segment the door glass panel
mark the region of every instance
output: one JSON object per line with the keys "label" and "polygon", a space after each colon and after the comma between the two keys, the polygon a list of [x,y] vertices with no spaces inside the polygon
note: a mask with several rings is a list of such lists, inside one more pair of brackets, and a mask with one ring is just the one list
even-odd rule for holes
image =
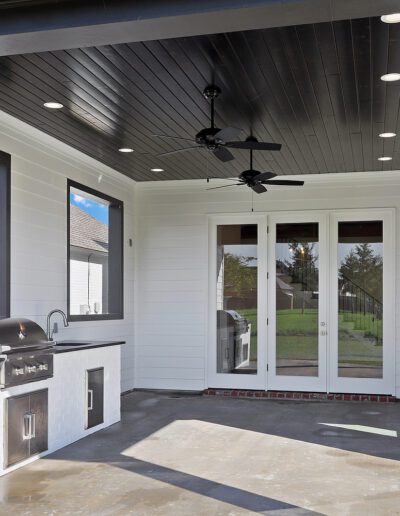
{"label": "door glass panel", "polygon": [[298,223],[294,224],[277,224],[276,231],[276,375],[318,377],[318,354],[319,268],[319,246],[318,223]]}
{"label": "door glass panel", "polygon": [[340,222],[338,229],[338,359],[338,377],[369,378],[382,378],[383,368],[383,336],[382,332],[383,316],[383,225],[382,221],[369,221],[365,222]]}
{"label": "door glass panel", "polygon": [[217,276],[216,280],[217,296],[217,373],[228,373],[253,374],[257,373],[257,279],[258,275],[257,256],[257,225],[219,225],[217,229]]}

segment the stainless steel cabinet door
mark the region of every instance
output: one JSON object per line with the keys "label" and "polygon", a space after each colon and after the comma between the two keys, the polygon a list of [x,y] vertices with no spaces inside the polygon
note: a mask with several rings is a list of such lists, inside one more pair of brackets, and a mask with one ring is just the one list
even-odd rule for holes
{"label": "stainless steel cabinet door", "polygon": [[32,420],[31,425],[30,454],[30,456],[48,450],[48,390],[41,390],[30,394],[30,412]]}
{"label": "stainless steel cabinet door", "polygon": [[16,463],[29,457],[29,445],[30,441],[29,436],[29,413],[30,409],[29,404],[29,394],[9,398],[6,400],[7,412],[7,436],[8,442],[5,465],[7,467]]}
{"label": "stainless steel cabinet door", "polygon": [[86,428],[90,428],[103,423],[104,419],[104,368],[98,368],[96,369],[87,370],[86,374],[87,394]]}

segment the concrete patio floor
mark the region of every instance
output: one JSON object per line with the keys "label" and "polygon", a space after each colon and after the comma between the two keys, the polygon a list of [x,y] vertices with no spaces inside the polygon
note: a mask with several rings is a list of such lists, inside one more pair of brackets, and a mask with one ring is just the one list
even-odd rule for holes
{"label": "concrete patio floor", "polygon": [[277,515],[328,514],[333,515],[400,515],[400,448],[397,434],[400,430],[400,412],[398,404],[315,402],[229,399],[142,392],[136,392],[123,397],[123,418],[121,423],[95,434],[0,479],[0,515],[206,515],[272,514]]}

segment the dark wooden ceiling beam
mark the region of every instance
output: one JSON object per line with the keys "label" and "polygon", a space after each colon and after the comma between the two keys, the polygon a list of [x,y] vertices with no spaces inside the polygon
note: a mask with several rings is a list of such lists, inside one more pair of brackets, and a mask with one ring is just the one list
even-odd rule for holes
{"label": "dark wooden ceiling beam", "polygon": [[0,55],[8,55],[130,42],[143,41],[283,26],[309,24],[336,20],[371,17],[398,11],[398,0],[215,0],[208,2],[200,2],[196,0],[143,0],[134,2],[126,0],[99,0],[63,1],[54,2],[32,1],[28,3],[14,2],[6,2],[7,9],[0,9]]}

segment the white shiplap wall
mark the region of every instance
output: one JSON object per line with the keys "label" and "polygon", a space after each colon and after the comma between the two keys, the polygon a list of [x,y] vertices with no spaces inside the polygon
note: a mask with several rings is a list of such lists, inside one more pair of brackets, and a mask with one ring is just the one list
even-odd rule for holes
{"label": "white shiplap wall", "polygon": [[[127,244],[128,238],[133,238],[134,220],[133,206],[134,182],[120,174],[47,135],[0,111],[0,150],[12,154],[11,269],[11,316],[31,318],[45,328],[47,313],[54,308],[67,309],[66,267],[67,263],[67,222],[66,213],[67,177],[104,192],[124,202],[125,236],[125,304],[125,320],[71,323],[70,328],[60,330],[59,338],[68,339],[117,339],[126,340],[127,344],[122,347],[122,391],[133,388],[134,359],[133,330],[134,252]],[[100,174],[104,176],[99,184],[98,179]]]}
{"label": "white shiplap wall", "polygon": [[[198,390],[207,387],[206,361],[207,357],[208,281],[208,214],[250,213],[251,207],[251,192],[243,187],[206,191],[207,185],[205,181],[180,182],[142,183],[136,185],[136,221],[140,245],[137,250],[137,276],[136,293],[138,301],[136,308],[135,387],[147,388],[186,389]],[[396,208],[396,227],[400,227],[399,220],[400,196],[400,172],[389,172],[338,174],[305,176],[306,184],[302,189],[277,187],[265,194],[254,197],[254,210],[262,212],[364,208]],[[400,397],[400,351],[397,345],[397,393]],[[396,343],[400,336],[400,308],[397,304],[396,309]],[[400,246],[397,238],[396,247],[396,267],[400,270]],[[400,276],[396,274],[396,292],[400,286]]]}

